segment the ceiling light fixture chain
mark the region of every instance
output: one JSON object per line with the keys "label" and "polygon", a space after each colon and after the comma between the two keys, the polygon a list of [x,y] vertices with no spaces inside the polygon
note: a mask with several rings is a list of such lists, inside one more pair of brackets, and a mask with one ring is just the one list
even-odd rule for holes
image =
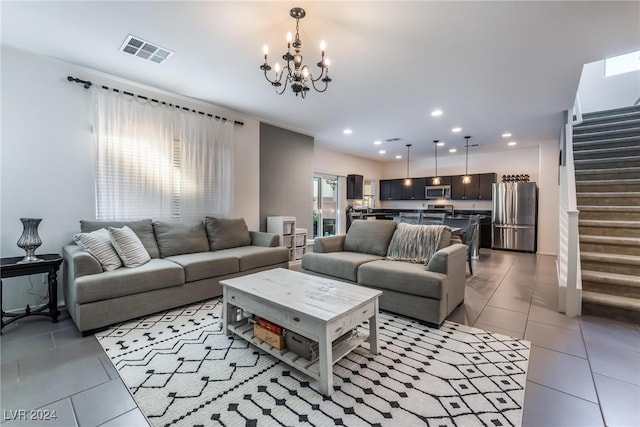
{"label": "ceiling light fixture chain", "polygon": [[471,177],[468,173],[468,158],[469,140],[472,136],[465,136],[466,144],[465,142],[466,155],[465,170],[465,174],[462,178],[462,183],[465,184],[470,184],[471,182]]}
{"label": "ceiling light fixture chain", "polygon": [[[291,33],[287,33],[287,52],[281,57],[287,62],[283,68],[278,61],[274,66],[274,79],[269,78],[268,72],[273,68],[268,63],[268,47],[266,44],[263,49],[264,57],[264,62],[259,68],[263,70],[266,80],[270,82],[278,95],[284,94],[288,84],[296,95],[300,95],[305,98],[307,92],[311,89],[309,84],[318,92],[326,92],[329,83],[333,80],[328,75],[330,62],[328,58],[325,58],[325,42],[321,40],[321,60],[316,64],[320,69],[320,75],[315,79],[308,66],[302,63],[303,57],[300,52],[302,47],[302,42],[299,35],[299,21],[306,16],[305,10],[298,7],[290,9],[290,16],[296,20],[296,30],[295,39],[292,39]],[[320,84],[320,88],[315,85],[320,81],[324,83],[324,88]],[[294,49],[294,55],[291,54],[291,45]]]}

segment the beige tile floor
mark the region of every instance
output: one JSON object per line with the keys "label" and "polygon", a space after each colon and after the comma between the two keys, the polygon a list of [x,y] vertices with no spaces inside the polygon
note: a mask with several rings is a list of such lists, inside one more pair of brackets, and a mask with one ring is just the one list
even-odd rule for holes
{"label": "beige tile floor", "polygon": [[[532,344],[522,426],[529,427],[599,425],[633,427],[640,426],[640,326],[593,317],[569,318],[556,311],[558,293],[555,276],[555,257],[483,249],[478,260],[474,261],[474,276],[468,278],[464,305],[455,310],[449,320],[529,340]],[[6,327],[0,339],[0,409],[2,426],[26,424],[9,421],[9,410],[45,408],[56,411],[57,419],[40,423],[46,426],[131,426],[146,425],[146,421],[94,337],[82,337],[65,312],[60,322],[54,325],[43,318],[27,318]]]}

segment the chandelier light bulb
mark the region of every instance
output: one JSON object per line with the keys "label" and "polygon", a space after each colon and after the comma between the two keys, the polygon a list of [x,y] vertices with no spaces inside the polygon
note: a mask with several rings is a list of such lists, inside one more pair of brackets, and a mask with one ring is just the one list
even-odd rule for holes
{"label": "chandelier light bulb", "polygon": [[292,42],[292,33],[290,32],[288,32],[286,38],[287,42],[290,43]]}
{"label": "chandelier light bulb", "polygon": [[267,45],[264,45],[263,48],[263,52],[266,58],[267,54],[268,56],[269,49]]}
{"label": "chandelier light bulb", "polygon": [[305,79],[308,78],[309,74],[309,71],[307,67],[306,66],[302,69],[302,73]]}
{"label": "chandelier light bulb", "polygon": [[277,74],[281,71],[281,67],[279,63],[276,63],[274,67],[275,71],[276,75]]}
{"label": "chandelier light bulb", "polygon": [[323,56],[326,49],[326,44],[324,40],[322,40],[320,44],[320,48],[322,52]]}
{"label": "chandelier light bulb", "polygon": [[326,58],[324,61],[324,63],[327,68],[329,67],[331,62],[329,58]]}

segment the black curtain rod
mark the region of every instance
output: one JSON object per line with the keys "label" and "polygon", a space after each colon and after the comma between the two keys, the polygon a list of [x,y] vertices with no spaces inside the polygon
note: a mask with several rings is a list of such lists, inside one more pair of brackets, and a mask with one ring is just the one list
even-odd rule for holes
{"label": "black curtain rod", "polygon": [[[179,108],[186,111],[189,111],[224,121],[230,121],[230,119],[216,115],[211,114],[181,106],[152,98],[150,100],[148,97],[117,89],[102,85],[101,88],[107,90],[111,90],[117,93],[122,93],[126,95],[132,96],[149,101],[154,102],[172,107]],[[73,76],[68,76],[67,78],[68,82],[81,83],[85,89],[89,89],[92,85],[92,81],[87,81],[72,77]],[[243,126],[245,122],[234,120],[234,125]]]}

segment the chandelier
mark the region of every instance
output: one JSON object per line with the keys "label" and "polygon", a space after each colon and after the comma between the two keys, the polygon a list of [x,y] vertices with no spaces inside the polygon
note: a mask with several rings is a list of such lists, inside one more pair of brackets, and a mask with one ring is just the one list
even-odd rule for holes
{"label": "chandelier", "polygon": [[[295,7],[290,10],[290,16],[296,20],[296,33],[294,39],[289,31],[287,35],[287,51],[282,57],[286,64],[283,68],[279,62],[275,62],[273,80],[269,77],[268,73],[272,68],[268,63],[267,59],[268,55],[268,47],[266,44],[263,49],[264,57],[264,62],[259,68],[264,71],[265,77],[275,89],[278,95],[283,94],[289,84],[296,96],[301,95],[304,99],[306,94],[310,89],[309,83],[318,92],[326,92],[329,82],[333,81],[328,75],[328,70],[330,63],[329,59],[325,57],[325,44],[324,39],[321,43],[321,58],[317,65],[320,69],[319,75],[315,78],[307,65],[302,64],[303,58],[300,52],[302,47],[302,42],[299,35],[299,20],[305,17],[306,11],[301,8]],[[323,82],[324,86],[318,83],[319,87],[315,86],[317,82]],[[292,45],[294,50],[293,55],[291,52]]]}

